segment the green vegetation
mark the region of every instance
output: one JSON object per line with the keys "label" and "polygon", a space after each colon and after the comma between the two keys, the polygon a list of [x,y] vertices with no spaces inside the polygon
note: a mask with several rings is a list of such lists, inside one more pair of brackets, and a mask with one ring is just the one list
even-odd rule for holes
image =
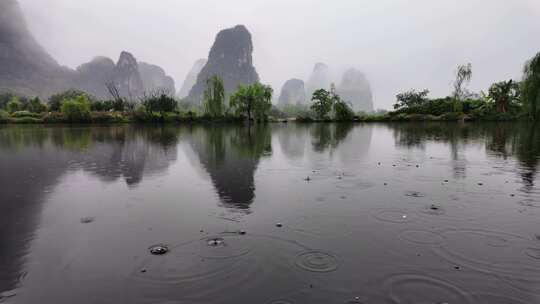
{"label": "green vegetation", "polygon": [[272,106],[271,100],[273,91],[271,87],[257,83],[244,86],[242,84],[238,89],[230,98],[230,105],[236,114],[242,116],[246,117],[248,121],[263,121],[267,120],[269,111],[271,110]]}
{"label": "green vegetation", "polygon": [[223,81],[219,76],[215,75],[207,80],[207,88],[204,93],[204,99],[203,103],[205,112],[209,117],[215,118],[223,116],[225,108],[225,93]]}
{"label": "green vegetation", "polygon": [[81,95],[75,98],[64,100],[62,102],[61,108],[61,112],[64,116],[68,122],[88,122],[91,120],[90,109],[90,105],[86,96],[85,95]]}
{"label": "green vegetation", "polygon": [[194,104],[184,100],[178,100],[164,92],[157,91],[144,96],[136,103],[120,96],[114,84],[107,86],[112,97],[112,100],[98,100],[83,91],[70,90],[52,95],[45,104],[39,97],[18,96],[11,93],[0,93],[0,123],[77,123],[82,122],[105,123],[128,123],[133,122],[148,123],[213,122],[239,122],[244,120],[262,122],[287,120],[293,117],[300,122],[352,122],[391,121],[477,121],[540,120],[540,52],[526,63],[522,81],[508,80],[493,83],[486,92],[478,94],[470,92],[467,87],[472,78],[472,64],[458,65],[452,89],[448,97],[430,98],[428,89],[419,90],[413,89],[398,94],[392,111],[381,110],[371,113],[354,113],[350,104],[338,95],[333,84],[329,91],[322,89],[316,90],[311,97],[311,103],[279,106],[273,106],[271,102],[273,89],[269,86],[258,83],[247,85],[241,85],[227,98],[222,79],[216,75],[209,77],[201,104]]}
{"label": "green vegetation", "polygon": [[[316,118],[324,121],[328,120],[343,121],[351,121],[356,117],[351,107],[347,102],[343,101],[339,95],[336,92],[334,85],[332,85],[331,90],[327,91],[323,89],[316,90],[313,94],[312,100],[313,102],[310,108],[315,114]],[[303,118],[304,122],[307,119]]]}
{"label": "green vegetation", "polygon": [[49,103],[48,101],[50,111],[57,112],[59,112],[61,109],[63,101],[68,100],[72,100],[77,98],[80,96],[85,96],[89,101],[93,101],[95,99],[90,96],[90,95],[83,91],[75,90],[66,90],[68,91],[61,92],[57,94],[52,95],[49,99]]}
{"label": "green vegetation", "polygon": [[7,110],[9,113],[13,113],[22,110],[22,106],[19,100],[19,98],[14,96],[11,99],[7,104]]}
{"label": "green vegetation", "polygon": [[527,63],[524,70],[524,77],[522,87],[522,92],[524,107],[526,112],[531,119],[536,121],[540,120],[540,53],[537,53],[536,56]]}
{"label": "green vegetation", "polygon": [[160,120],[163,122],[166,120],[166,113],[175,111],[177,107],[177,103],[175,99],[163,93],[156,93],[151,96],[147,98],[143,99],[142,104],[147,113],[149,117],[152,117],[155,112],[159,113]]}
{"label": "green vegetation", "polygon": [[331,92],[329,92],[323,89],[318,89],[313,94],[312,101],[311,110],[315,112],[317,118],[321,120],[326,120],[332,108],[334,101],[334,97]]}

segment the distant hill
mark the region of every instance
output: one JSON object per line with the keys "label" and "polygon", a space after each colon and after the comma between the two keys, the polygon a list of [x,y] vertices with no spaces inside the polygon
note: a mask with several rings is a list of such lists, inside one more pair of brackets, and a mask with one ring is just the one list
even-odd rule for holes
{"label": "distant hill", "polygon": [[235,27],[223,30],[218,33],[214,43],[210,51],[207,62],[198,75],[196,83],[191,89],[187,98],[188,101],[198,104],[202,101],[207,79],[214,75],[220,76],[223,80],[226,94],[229,95],[241,84],[251,84],[259,81],[259,76],[256,71],[252,61],[253,44],[251,35],[245,26],[241,25]]}
{"label": "distant hill", "polygon": [[101,99],[111,98],[105,85],[108,82],[114,82],[119,89],[121,96],[131,98],[141,96],[144,92],[164,87],[171,90],[171,95],[175,92],[174,81],[159,67],[145,63],[140,66],[134,56],[127,52],[122,52],[116,65],[111,59],[104,57],[97,57],[91,61],[80,66],[75,70],[59,65],[35,39],[29,31],[19,4],[16,0],[0,0],[0,91],[5,91],[22,95],[47,97],[58,92],[73,88],[83,90]]}

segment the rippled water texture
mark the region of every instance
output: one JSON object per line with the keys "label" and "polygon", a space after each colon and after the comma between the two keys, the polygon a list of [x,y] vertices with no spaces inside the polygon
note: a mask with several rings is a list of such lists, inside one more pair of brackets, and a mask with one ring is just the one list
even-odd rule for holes
{"label": "rippled water texture", "polygon": [[247,127],[222,125],[208,126],[112,126],[106,127],[0,126],[0,303],[84,303],[262,303],[285,304],[303,303],[410,304],[540,304],[540,193],[538,167],[540,160],[540,126],[521,124],[409,124],[281,124]]}

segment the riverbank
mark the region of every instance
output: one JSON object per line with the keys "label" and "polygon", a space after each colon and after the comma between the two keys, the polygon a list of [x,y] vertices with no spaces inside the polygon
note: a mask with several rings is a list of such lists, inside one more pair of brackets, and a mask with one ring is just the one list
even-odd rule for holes
{"label": "riverbank", "polygon": [[[18,112],[13,115],[5,115],[0,116],[0,124],[78,124],[82,123],[89,124],[101,124],[105,123],[110,124],[133,123],[240,123],[246,120],[244,117],[232,116],[225,116],[217,118],[197,115],[193,113],[178,113],[174,112],[161,114],[157,113],[152,114],[131,112],[91,112],[90,117],[84,120],[70,120],[66,116],[59,112],[52,112],[40,114],[25,112],[27,113],[23,113]],[[340,123],[369,122],[416,122],[441,121],[452,122],[464,121],[471,122],[494,121],[528,121],[527,116],[521,115],[511,115],[507,113],[495,115],[478,116],[459,113],[447,113],[438,116],[434,115],[420,114],[402,114],[387,113],[379,115],[375,114],[371,115],[364,115],[356,116],[350,120],[344,120],[326,119],[322,120],[309,117],[283,118],[268,117],[268,122],[283,123],[293,122],[300,123]]]}

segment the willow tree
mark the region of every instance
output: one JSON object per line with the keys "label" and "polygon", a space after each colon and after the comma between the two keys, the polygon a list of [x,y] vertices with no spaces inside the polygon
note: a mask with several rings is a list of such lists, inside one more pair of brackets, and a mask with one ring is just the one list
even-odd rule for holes
{"label": "willow tree", "polygon": [[453,85],[454,87],[453,97],[454,99],[454,112],[462,112],[462,102],[468,94],[468,89],[467,91],[466,86],[470,81],[472,77],[472,66],[469,62],[467,65],[462,65],[458,66],[456,73],[456,78]]}
{"label": "willow tree", "polygon": [[256,120],[261,121],[267,117],[272,105],[271,101],[273,89],[269,86],[258,83],[248,85],[240,85],[237,90],[230,98],[230,105],[235,111],[237,115],[245,115],[248,121]]}
{"label": "willow tree", "polygon": [[206,83],[207,87],[204,93],[204,107],[205,113],[213,117],[218,117],[223,115],[225,108],[225,93],[223,81],[219,76],[215,75],[207,79]]}
{"label": "willow tree", "polygon": [[532,120],[540,120],[540,53],[537,53],[535,57],[528,62],[527,63],[524,70],[524,76],[522,86],[522,100],[526,111]]}

